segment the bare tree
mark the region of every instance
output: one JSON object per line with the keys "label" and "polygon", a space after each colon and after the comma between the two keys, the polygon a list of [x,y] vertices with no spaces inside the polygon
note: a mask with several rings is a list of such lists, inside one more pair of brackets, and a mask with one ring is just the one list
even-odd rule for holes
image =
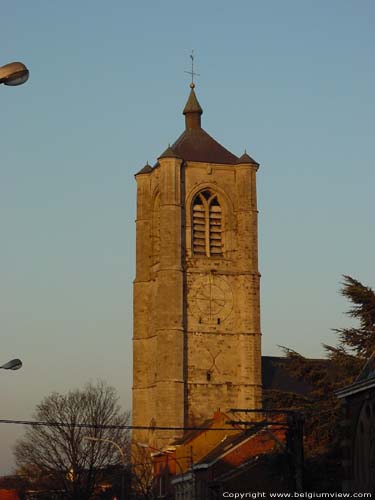
{"label": "bare tree", "polygon": [[151,500],[155,498],[154,470],[151,456],[149,450],[133,444],[132,463],[132,473],[131,477],[132,485],[132,491],[135,497],[140,500]]}
{"label": "bare tree", "polygon": [[[35,471],[36,476],[45,478],[50,477],[54,481],[56,488],[64,491],[66,498],[77,500],[88,500],[92,498],[98,482],[102,479],[105,469],[111,466],[123,464],[118,448],[110,442],[115,442],[125,453],[129,454],[129,431],[120,427],[129,424],[130,414],[121,412],[115,389],[102,382],[95,384],[87,384],[83,390],[74,390],[65,395],[53,393],[45,398],[36,408],[34,420],[48,424],[28,427],[23,438],[18,441],[15,447],[15,454],[17,465]],[[98,439],[94,441],[86,440],[88,436]]]}

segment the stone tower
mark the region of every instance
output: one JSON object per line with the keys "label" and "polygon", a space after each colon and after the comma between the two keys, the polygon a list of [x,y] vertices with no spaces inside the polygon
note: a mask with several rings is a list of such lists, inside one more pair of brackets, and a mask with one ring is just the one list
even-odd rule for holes
{"label": "stone tower", "polygon": [[261,408],[261,351],[257,225],[256,174],[259,165],[246,153],[239,158],[226,149],[209,135],[201,126],[202,111],[191,83],[191,91],[183,113],[185,117],[185,129],[176,142],[162,153],[153,167],[147,164],[137,175],[136,276],[134,281],[133,394],[133,426],[152,427],[148,430],[134,430],[133,439],[160,448],[184,434],[182,430],[152,430],[153,426],[182,428],[201,424],[219,408],[223,411],[233,408]]}

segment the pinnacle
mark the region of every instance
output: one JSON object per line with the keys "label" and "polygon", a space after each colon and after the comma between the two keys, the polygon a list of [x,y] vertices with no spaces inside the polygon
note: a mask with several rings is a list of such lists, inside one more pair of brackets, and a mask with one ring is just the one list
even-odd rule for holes
{"label": "pinnacle", "polygon": [[163,158],[179,158],[179,157],[175,151],[173,150],[171,146],[167,146],[169,147],[158,157],[158,159]]}
{"label": "pinnacle", "polygon": [[239,164],[252,164],[259,165],[254,159],[247,154],[246,149],[244,153],[241,157],[240,157],[236,163]]}
{"label": "pinnacle", "polygon": [[203,111],[198,101],[195,93],[194,88],[191,88],[190,94],[187,102],[183,111],[183,114],[192,113],[199,113],[200,115],[204,112]]}

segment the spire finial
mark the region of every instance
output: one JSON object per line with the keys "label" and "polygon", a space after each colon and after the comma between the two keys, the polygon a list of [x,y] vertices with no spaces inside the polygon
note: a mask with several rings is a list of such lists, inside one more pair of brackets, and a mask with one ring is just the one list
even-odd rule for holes
{"label": "spire finial", "polygon": [[187,73],[191,75],[191,79],[190,88],[194,89],[195,87],[194,80],[194,76],[200,76],[200,74],[194,72],[194,50],[192,50],[190,55],[191,63],[191,70],[189,71],[185,71],[185,73]]}

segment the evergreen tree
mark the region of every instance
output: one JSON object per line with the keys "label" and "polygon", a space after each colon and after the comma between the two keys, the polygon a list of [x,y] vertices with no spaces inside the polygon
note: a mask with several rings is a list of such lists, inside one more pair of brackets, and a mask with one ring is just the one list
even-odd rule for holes
{"label": "evergreen tree", "polygon": [[[344,354],[353,353],[358,360],[366,361],[372,355],[375,350],[375,294],[372,289],[363,285],[358,281],[351,277],[345,275],[343,285],[341,291],[342,295],[352,302],[353,306],[347,313],[349,316],[358,320],[360,324],[360,328],[346,328],[333,330],[339,335],[339,357],[342,351]],[[325,346],[330,354],[334,359],[337,349],[329,346]]]}
{"label": "evergreen tree", "polygon": [[287,367],[289,373],[292,377],[303,381],[312,388],[307,396],[273,391],[265,391],[264,398],[264,406],[271,408],[277,408],[301,410],[305,418],[305,449],[308,456],[319,455],[333,450],[339,436],[340,403],[333,392],[355,381],[365,363],[375,351],[375,292],[350,276],[344,275],[340,293],[353,304],[347,313],[351,317],[359,321],[359,327],[344,328],[332,330],[338,335],[338,346],[324,345],[327,355],[326,360],[314,360],[306,358],[297,352],[285,347],[282,348],[289,360]]}

